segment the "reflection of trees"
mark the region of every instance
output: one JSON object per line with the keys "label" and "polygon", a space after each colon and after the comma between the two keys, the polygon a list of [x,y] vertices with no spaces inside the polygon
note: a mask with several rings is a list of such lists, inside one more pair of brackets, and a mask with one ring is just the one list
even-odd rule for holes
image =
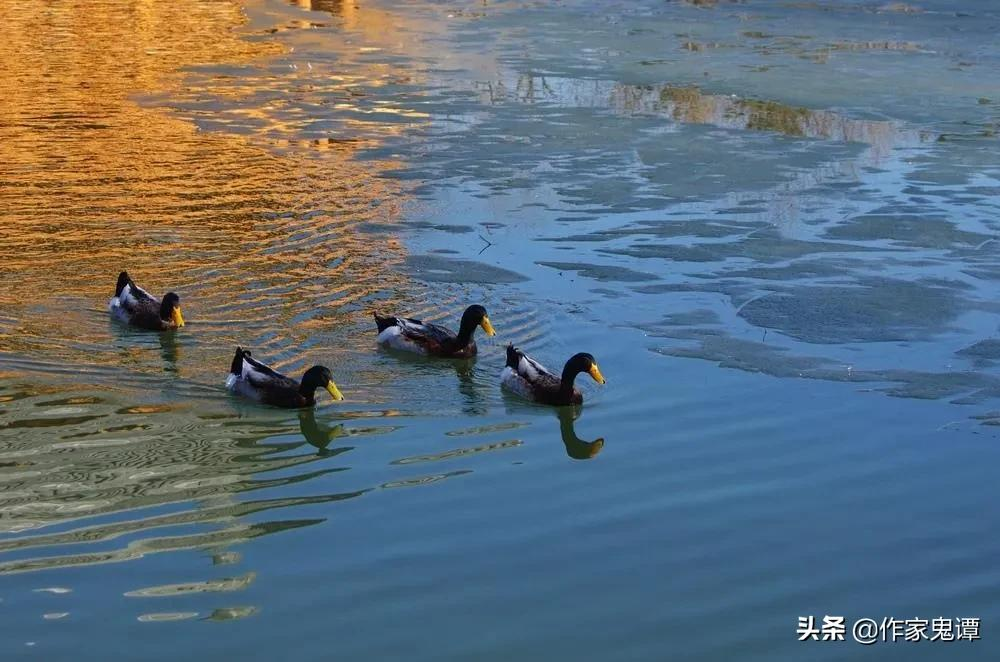
{"label": "reflection of trees", "polygon": [[[896,158],[899,148],[916,146],[937,140],[937,133],[911,128],[898,121],[855,118],[831,111],[792,106],[775,101],[705,93],[696,87],[665,84],[631,85],[613,81],[513,74],[508,77],[478,84],[481,102],[492,104],[515,103],[543,103],[551,106],[592,109],[622,114],[662,117],[666,127],[678,124],[701,124],[737,131],[769,132],[788,136],[867,146],[858,153],[796,169],[769,191],[733,191],[725,194],[724,206],[736,206],[749,199],[768,207],[756,217],[790,231],[797,223],[801,208],[809,203],[801,194],[824,183],[846,179],[857,180],[863,167],[886,167],[886,162]],[[641,144],[635,151],[641,157],[644,148]],[[518,92],[508,93],[512,86]],[[648,167],[656,162],[643,162]]]}
{"label": "reflection of trees", "polygon": [[868,144],[871,148],[870,159],[875,162],[882,161],[894,148],[912,146],[931,141],[937,136],[927,131],[905,128],[899,121],[856,119],[830,111],[793,106],[774,101],[706,94],[693,87],[660,85],[647,87],[617,86],[622,109],[650,106],[677,121],[688,123],[710,124],[725,128],[776,132],[791,136]]}
{"label": "reflection of trees", "polygon": [[343,0],[292,0],[293,3],[302,8],[314,11],[321,11],[336,15],[341,15],[344,11],[347,4],[353,5],[356,4],[357,0],[349,0],[346,2]]}
{"label": "reflection of trees", "polygon": [[872,160],[879,161],[895,148],[917,145],[935,140],[937,135],[924,130],[910,129],[895,121],[851,118],[831,111],[792,106],[775,101],[703,93],[698,87],[665,84],[653,85],[631,85],[611,81],[562,78],[519,74],[516,78],[514,95],[508,95],[509,84],[503,79],[478,83],[477,87],[482,91],[484,101],[494,103],[517,101],[527,103],[544,102],[569,107],[604,108],[623,114],[661,114],[678,123],[707,124],[729,129],[767,131],[798,137],[868,144],[872,148]]}

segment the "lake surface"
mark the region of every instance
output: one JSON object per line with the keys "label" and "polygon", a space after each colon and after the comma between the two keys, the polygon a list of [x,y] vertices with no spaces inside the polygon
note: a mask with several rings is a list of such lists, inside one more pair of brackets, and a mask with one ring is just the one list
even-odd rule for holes
{"label": "lake surface", "polygon": [[[38,0],[0,6],[0,569],[2,659],[693,660],[996,659],[998,652],[1000,397],[1000,7],[988,2],[593,1],[444,3],[299,0],[132,2]],[[375,350],[371,311],[401,312],[451,324],[472,302],[484,303],[498,332],[469,363],[413,361]],[[230,398],[222,384],[236,343],[296,376],[313,363],[328,364],[347,399],[306,413],[259,408]],[[583,383],[585,407],[564,413],[502,395],[497,380],[508,340],[555,368],[577,350],[594,353],[609,384]],[[798,617],[981,618],[980,642],[798,642]],[[188,325],[176,334],[133,333],[109,322],[105,307],[123,267],[147,290],[180,292]]]}

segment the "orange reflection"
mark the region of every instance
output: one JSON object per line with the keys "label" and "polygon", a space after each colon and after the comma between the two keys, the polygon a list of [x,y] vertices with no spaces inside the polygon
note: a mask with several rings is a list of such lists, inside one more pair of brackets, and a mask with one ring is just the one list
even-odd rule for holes
{"label": "orange reflection", "polygon": [[[200,132],[193,124],[138,105],[132,96],[156,91],[165,105],[195,87],[185,67],[258,65],[284,50],[274,42],[242,39],[237,30],[246,20],[235,4],[213,0],[67,0],[58,2],[0,2],[5,39],[0,40],[0,278],[0,401],[6,400],[2,426],[18,431],[0,449],[0,530],[40,529],[57,522],[172,503],[205,503],[169,514],[114,521],[1,544],[0,552],[18,550],[22,558],[0,560],[0,573],[125,560],[157,552],[234,543],[319,520],[242,522],[244,515],[306,502],[296,498],[247,501],[233,496],[303,480],[311,473],[294,469],[319,459],[314,454],[272,456],[277,438],[298,430],[281,420],[262,425],[233,415],[220,387],[235,342],[252,346],[271,361],[331,362],[372,337],[345,331],[378,298],[387,305],[404,284],[395,267],[404,257],[402,245],[378,229],[397,215],[402,191],[378,172],[396,164],[354,160],[363,143],[344,136],[289,142],[295,148],[278,155],[226,132]],[[189,324],[182,334],[132,335],[109,324],[104,309],[122,267],[153,293],[180,292]],[[138,539],[110,550],[55,555],[50,546],[113,539],[125,533]],[[61,398],[54,386],[30,386],[39,372],[90,386]],[[199,74],[203,111],[214,115],[218,96],[209,83],[225,74]],[[147,530],[202,523],[213,526],[208,533],[162,537]],[[248,89],[226,88],[251,115],[260,111]],[[356,492],[318,497],[325,502],[358,496]],[[14,380],[29,372],[25,387]],[[286,475],[267,477],[271,468]]]}
{"label": "orange reflection", "polygon": [[[229,352],[236,341],[285,347],[310,337],[364,307],[368,299],[400,284],[392,266],[402,259],[402,247],[370,231],[397,213],[401,190],[377,172],[388,164],[354,161],[360,143],[342,137],[304,141],[310,148],[276,155],[233,135],[199,132],[194,125],[137,105],[132,96],[156,90],[166,99],[189,92],[183,68],[209,64],[241,65],[283,52],[276,42],[243,40],[235,30],[246,21],[240,10],[230,3],[202,0],[113,2],[109,0],[73,0],[58,3],[0,3],[0,16],[7,38],[0,42],[0,153],[4,173],[0,191],[0,306],[5,324],[0,324],[0,351],[97,364],[109,363],[107,326],[96,323],[120,269],[127,267],[141,285],[158,294],[170,289],[180,292],[194,331],[216,334],[205,341]],[[206,347],[202,358],[185,351],[188,365],[208,365],[217,358]],[[197,92],[210,100],[212,90],[202,87]],[[245,111],[252,116],[260,110],[248,103]]]}

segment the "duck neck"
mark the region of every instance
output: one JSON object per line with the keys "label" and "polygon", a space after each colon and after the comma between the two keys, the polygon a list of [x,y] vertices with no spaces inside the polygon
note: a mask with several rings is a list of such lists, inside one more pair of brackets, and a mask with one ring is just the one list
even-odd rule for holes
{"label": "duck neck", "polygon": [[172,322],[173,304],[165,300],[161,304],[159,314],[160,319],[166,322]]}
{"label": "duck neck", "polygon": [[573,393],[575,380],[580,371],[579,369],[567,364],[562,372],[560,389],[561,393],[569,395]]}
{"label": "duck neck", "polygon": [[303,379],[298,390],[300,395],[305,399],[307,403],[311,405],[315,403],[315,391],[318,387],[318,385],[308,379]]}
{"label": "duck neck", "polygon": [[467,321],[463,319],[462,324],[454,341],[457,348],[462,348],[467,346],[471,341],[475,332],[476,324]]}

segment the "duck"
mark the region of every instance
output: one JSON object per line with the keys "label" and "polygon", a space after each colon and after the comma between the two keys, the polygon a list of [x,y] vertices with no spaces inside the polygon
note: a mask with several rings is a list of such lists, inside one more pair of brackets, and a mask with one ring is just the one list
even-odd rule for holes
{"label": "duck", "polygon": [[278,372],[253,358],[250,351],[237,346],[226,383],[227,389],[231,392],[262,404],[289,409],[312,407],[316,404],[315,391],[319,388],[325,388],[335,402],[343,400],[343,396],[333,381],[331,371],[325,366],[317,365],[306,370],[300,382]]}
{"label": "duck", "polygon": [[537,361],[516,348],[513,344],[508,344],[506,351],[506,364],[501,373],[501,386],[515,394],[538,403],[557,406],[572,405],[579,405],[583,403],[583,394],[573,386],[578,373],[586,372],[599,384],[607,384],[593,356],[588,353],[577,353],[566,362],[561,377],[554,374]]}
{"label": "duck", "polygon": [[154,331],[162,331],[179,329],[185,325],[181,309],[179,296],[173,292],[168,292],[161,301],[136,285],[125,270],[119,274],[114,297],[109,302],[109,312],[113,318],[131,327]]}
{"label": "duck", "polygon": [[449,358],[471,358],[477,354],[477,347],[473,335],[477,327],[481,327],[488,336],[495,336],[495,331],[488,317],[486,309],[480,305],[470,305],[463,314],[457,334],[442,326],[404,317],[374,315],[378,331],[377,341],[379,345],[390,348],[434,357]]}

